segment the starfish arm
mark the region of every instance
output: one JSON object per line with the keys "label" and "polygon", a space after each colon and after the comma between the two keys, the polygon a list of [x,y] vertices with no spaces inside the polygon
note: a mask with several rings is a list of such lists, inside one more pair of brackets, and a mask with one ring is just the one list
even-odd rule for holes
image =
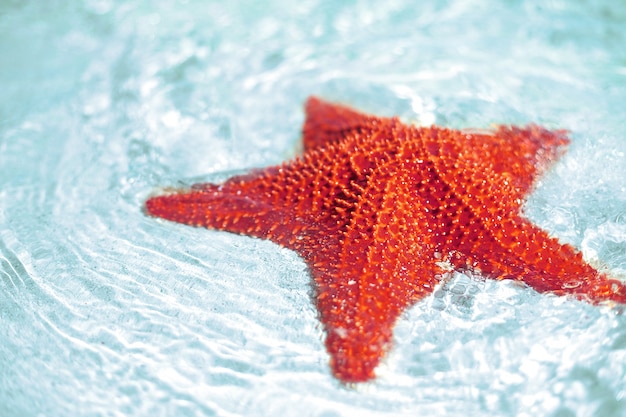
{"label": "starfish arm", "polygon": [[[535,126],[524,128],[502,128],[490,135],[468,135],[463,132],[434,128],[420,133],[435,177],[428,189],[434,201],[446,201],[447,210],[431,207],[437,228],[436,238],[451,262],[459,270],[477,271],[485,276],[497,279],[511,278],[521,280],[539,292],[550,292],[561,295],[569,294],[596,303],[607,301],[626,303],[626,286],[619,281],[608,277],[584,262],[582,254],[570,245],[564,245],[519,215],[521,203],[532,186],[536,176],[548,167],[551,159],[555,158],[568,142],[562,130],[554,132]],[[464,178],[457,177],[459,172],[463,172]],[[473,146],[465,149],[471,141]]]}
{"label": "starfish arm", "polygon": [[223,184],[197,184],[189,190],[178,190],[172,193],[151,197],[146,201],[145,210],[150,215],[172,221],[195,226],[238,233],[271,240],[288,247],[296,240],[298,230],[306,227],[308,219],[295,216],[289,206],[280,207],[275,203],[277,199],[286,200],[295,199],[295,196],[287,194],[276,195],[273,190],[284,185],[279,180],[286,180],[281,174],[281,167],[274,167],[232,178]]}
{"label": "starfish arm", "polygon": [[302,157],[283,165],[254,171],[249,174],[231,178],[223,184],[196,184],[189,190],[177,190],[171,193],[152,197],[147,200],[145,207],[147,213],[153,216],[190,225],[239,233],[270,240],[297,251],[303,256],[318,242],[330,240],[334,230],[343,224],[349,216],[347,209],[353,205],[361,183],[365,183],[372,162],[368,158],[375,158],[377,153],[373,150],[367,155],[352,155],[353,148],[363,146],[365,139],[358,136],[335,144],[330,144],[323,150],[312,150]]}
{"label": "starfish arm", "polygon": [[422,232],[431,227],[429,218],[419,208],[421,197],[406,176],[398,174],[395,168],[405,162],[401,151],[394,158],[378,165],[372,173],[357,200],[338,246],[315,252],[310,262],[317,289],[317,302],[322,322],[326,330],[326,345],[331,358],[331,367],[335,376],[345,382],[362,382],[374,377],[374,370],[386,353],[391,343],[393,325],[404,310],[433,291],[442,272],[436,263],[434,246]]}
{"label": "starfish arm", "polygon": [[[355,264],[331,271],[312,268],[311,270],[317,289],[316,303],[326,332],[325,344],[330,356],[330,363],[333,374],[343,382],[363,382],[375,377],[375,369],[387,353],[392,343],[392,333],[395,323],[404,310],[432,293],[442,272],[435,264],[422,264],[419,256],[414,262],[404,264],[409,269],[392,274],[385,270],[388,265],[382,263],[373,267],[360,269]],[[368,256],[391,257],[392,252],[373,246]]]}
{"label": "starfish arm", "polygon": [[327,102],[316,97],[312,96],[307,101],[305,105],[305,113],[306,117],[303,129],[303,143],[305,152],[331,144],[336,143],[356,134],[361,134],[366,135],[370,134],[380,126],[392,121],[397,123],[397,119],[378,117],[365,114],[354,110],[348,107]]}
{"label": "starfish arm", "polygon": [[491,135],[487,136],[482,142],[483,158],[493,161],[493,170],[503,175],[519,190],[524,193],[530,192],[537,178],[548,170],[565,152],[570,141],[565,130],[549,130],[533,124],[525,127],[501,126]]}
{"label": "starfish arm", "polygon": [[562,244],[555,238],[549,236],[547,232],[531,224],[528,220],[520,218],[509,230],[501,229],[499,240],[504,250],[501,259],[507,260],[508,267],[513,267],[517,260],[517,268],[520,272],[517,277],[538,292],[549,292],[559,295],[570,295],[597,304],[605,302],[614,302],[626,304],[626,286],[620,281],[609,277],[584,261],[582,253],[569,244]]}
{"label": "starfish arm", "polygon": [[469,212],[465,226],[456,233],[452,230],[448,236],[459,236],[458,240],[452,245],[455,249],[450,260],[457,270],[473,271],[491,279],[512,279],[522,281],[530,287],[539,292],[549,292],[559,295],[570,295],[594,303],[600,303],[608,301],[626,304],[626,286],[619,281],[608,277],[585,262],[580,252],[570,245],[563,244],[543,230],[533,225],[525,218],[518,216],[509,216],[493,221],[472,217],[470,209],[465,209],[464,213]]}
{"label": "starfish arm", "polygon": [[[525,128],[511,127],[501,127],[491,132],[478,132],[456,131],[434,127],[423,134],[425,148],[436,167],[438,174],[457,196],[461,196],[467,205],[489,207],[502,213],[517,213],[526,196],[531,190],[538,176],[546,171],[563,151],[569,142],[564,131],[552,131],[532,125]],[[457,177],[461,172],[464,178]]]}

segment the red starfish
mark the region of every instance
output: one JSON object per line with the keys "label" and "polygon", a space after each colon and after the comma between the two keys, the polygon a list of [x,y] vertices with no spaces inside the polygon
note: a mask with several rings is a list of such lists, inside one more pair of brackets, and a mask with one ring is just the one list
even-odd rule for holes
{"label": "red starfish", "polygon": [[534,125],[525,128],[501,127],[494,131],[459,131],[435,127],[421,128],[404,125],[397,119],[370,116],[311,97],[306,104],[307,118],[304,127],[304,155],[288,163],[232,178],[220,185],[209,184],[195,185],[189,190],[150,198],[145,204],[148,214],[169,220],[268,239],[295,251],[305,259],[316,285],[316,302],[326,333],[326,343],[334,376],[345,382],[359,382],[374,378],[374,370],[390,346],[393,324],[404,310],[434,291],[442,276],[451,270],[476,273],[488,278],[520,280],[538,291],[568,294],[596,303],[604,301],[626,302],[626,287],[619,281],[610,279],[584,262],[580,251],[559,242],[521,216],[521,205],[536,177],[544,171],[569,142],[563,131],[550,131]]}

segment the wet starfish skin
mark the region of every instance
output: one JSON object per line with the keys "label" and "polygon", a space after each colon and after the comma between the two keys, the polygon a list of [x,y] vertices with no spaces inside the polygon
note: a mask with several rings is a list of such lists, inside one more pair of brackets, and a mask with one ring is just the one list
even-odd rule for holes
{"label": "wet starfish skin", "polygon": [[147,214],[182,223],[243,234],[270,240],[296,251],[306,261],[315,283],[316,303],[326,334],[326,344],[334,376],[345,382],[362,382],[375,377],[375,369],[391,345],[393,324],[404,310],[431,293],[443,276],[453,270],[495,279],[512,279],[522,281],[537,291],[568,295],[595,303],[608,301],[626,303],[626,287],[585,263],[580,252],[568,245],[563,245],[520,215],[521,205],[536,179],[562,152],[569,141],[563,131],[550,131],[537,126],[501,127],[493,131],[460,131],[435,127],[421,128],[404,125],[398,119],[371,116],[312,97],[307,102],[303,133],[304,155],[290,162],[229,179],[224,184],[199,184],[189,189],[150,198],[146,203]]}

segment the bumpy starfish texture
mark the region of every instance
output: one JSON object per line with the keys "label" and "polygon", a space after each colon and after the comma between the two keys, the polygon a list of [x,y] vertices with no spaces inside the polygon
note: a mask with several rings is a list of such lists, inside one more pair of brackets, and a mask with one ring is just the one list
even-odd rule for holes
{"label": "bumpy starfish texture", "polygon": [[498,128],[492,131],[461,131],[435,127],[421,128],[404,125],[398,119],[371,116],[312,97],[307,102],[303,138],[305,154],[291,162],[229,179],[224,184],[199,184],[189,189],[150,198],[146,203],[146,213],[172,221],[268,239],[297,252],[306,261],[315,284],[317,308],[326,331],[326,343],[334,376],[345,382],[368,381],[391,344],[394,323],[403,311],[432,292],[442,277],[452,269],[494,279],[518,279],[538,291],[572,296],[592,302],[626,302],[626,286],[589,266],[573,246],[563,245],[520,215],[521,206],[535,179],[561,154],[568,142],[564,131],[550,131],[538,126]]}

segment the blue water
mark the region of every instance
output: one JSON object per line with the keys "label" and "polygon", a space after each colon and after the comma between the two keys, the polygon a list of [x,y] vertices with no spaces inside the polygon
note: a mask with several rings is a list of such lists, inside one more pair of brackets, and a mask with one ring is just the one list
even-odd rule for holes
{"label": "blue water", "polygon": [[304,99],[312,93],[382,115],[398,115],[410,123],[483,128],[499,123],[536,123],[570,130],[573,144],[568,155],[540,182],[525,207],[527,215],[554,235],[582,249],[589,262],[607,265],[614,275],[626,277],[626,3],[612,0],[452,1],[214,1],[31,0],[1,2],[0,7],[0,416],[414,416],[418,415],[527,416],[626,416],[626,319],[619,309],[601,308],[537,293],[509,282],[473,281],[459,274],[428,299],[408,311],[395,328],[395,346],[373,382],[349,389],[331,377],[305,265],[294,253],[259,240],[171,224],[146,217],[141,210],[144,199],[161,186],[224,178],[235,172],[280,162],[297,154]]}

